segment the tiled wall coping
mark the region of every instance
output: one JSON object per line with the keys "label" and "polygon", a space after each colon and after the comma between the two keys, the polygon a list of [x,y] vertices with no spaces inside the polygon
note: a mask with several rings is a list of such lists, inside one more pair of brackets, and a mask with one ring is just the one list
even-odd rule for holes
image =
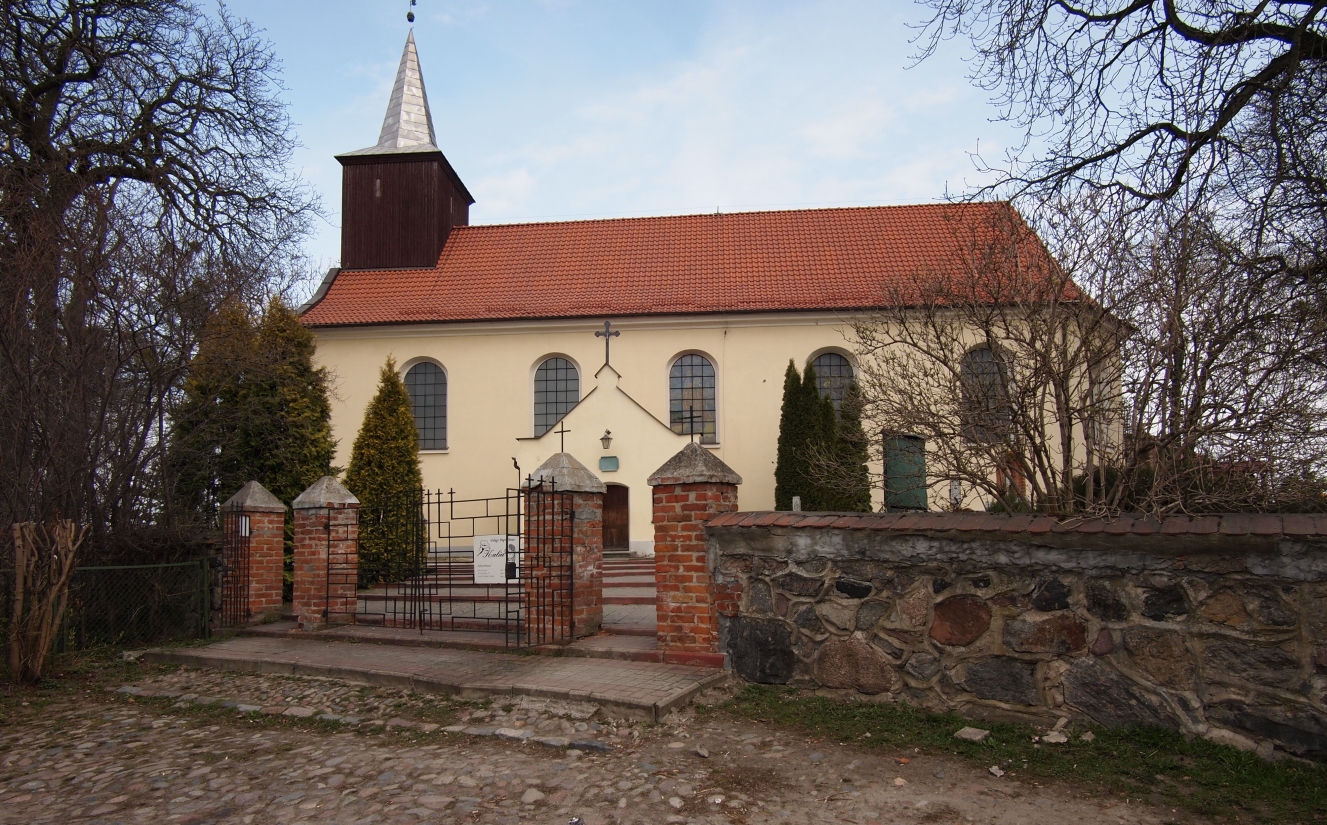
{"label": "tiled wall coping", "polygon": [[1141,514],[1110,517],[1081,517],[1061,520],[1050,516],[1023,514],[993,514],[972,512],[863,514],[756,511],[725,514],[709,522],[707,528],[810,528],[872,531],[948,538],[952,540],[1012,540],[1044,545],[1090,549],[1121,548],[1121,539],[1127,539],[1129,548],[1167,554],[1179,554],[1208,551],[1215,552],[1276,546],[1285,541],[1327,545],[1327,515],[1242,513],[1195,516],[1176,515],[1159,518]]}

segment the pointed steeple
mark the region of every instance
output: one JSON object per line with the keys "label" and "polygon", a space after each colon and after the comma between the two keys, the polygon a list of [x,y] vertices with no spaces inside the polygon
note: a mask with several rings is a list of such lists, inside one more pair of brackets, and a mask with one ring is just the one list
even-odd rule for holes
{"label": "pointed steeple", "polygon": [[412,32],[407,38],[377,145],[335,156],[343,168],[341,267],[348,270],[419,268],[434,267],[453,229],[468,224],[472,196],[438,147],[414,39]]}
{"label": "pointed steeple", "polygon": [[403,152],[437,151],[436,138],[412,29],[407,38],[378,141],[375,146],[346,154],[352,155],[383,154]]}

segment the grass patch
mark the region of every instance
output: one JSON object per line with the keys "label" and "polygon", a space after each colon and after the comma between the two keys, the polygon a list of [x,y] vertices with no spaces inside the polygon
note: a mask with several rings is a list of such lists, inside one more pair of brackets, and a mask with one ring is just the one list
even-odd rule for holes
{"label": "grass patch", "polygon": [[[717,708],[739,716],[872,750],[912,750],[963,757],[986,767],[997,765],[1017,780],[1055,779],[1087,784],[1096,793],[1145,801],[1220,819],[1277,823],[1322,821],[1327,818],[1327,766],[1289,760],[1270,764],[1253,754],[1159,728],[1091,729],[1096,739],[1086,743],[1079,738],[1086,728],[1075,726],[1069,744],[1035,746],[1031,739],[1039,732],[1027,725],[987,722],[974,723],[955,715],[931,713],[903,704],[847,703],[779,687],[748,685]],[[982,744],[955,740],[951,734],[969,723],[992,731]]]}

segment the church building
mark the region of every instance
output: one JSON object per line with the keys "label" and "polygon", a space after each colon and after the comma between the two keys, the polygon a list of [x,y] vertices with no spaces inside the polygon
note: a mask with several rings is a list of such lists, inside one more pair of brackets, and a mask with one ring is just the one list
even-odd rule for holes
{"label": "church building", "polygon": [[[385,360],[393,356],[413,400],[425,487],[476,497],[500,495],[527,473],[561,450],[571,454],[606,482],[604,549],[652,553],[651,494],[647,476],[694,439],[742,476],[741,509],[773,509],[775,460],[784,372],[789,362],[814,367],[825,392],[838,397],[859,369],[848,338],[847,318],[880,307],[888,281],[943,266],[955,215],[1010,207],[1000,204],[847,208],[471,226],[467,214],[475,199],[438,146],[412,34],[407,41],[377,145],[338,156],[343,172],[341,261],[302,310],[302,320],[316,334],[318,362],[330,370],[335,389],[332,421],[340,465],[345,465]],[[947,494],[933,481],[931,497]]]}

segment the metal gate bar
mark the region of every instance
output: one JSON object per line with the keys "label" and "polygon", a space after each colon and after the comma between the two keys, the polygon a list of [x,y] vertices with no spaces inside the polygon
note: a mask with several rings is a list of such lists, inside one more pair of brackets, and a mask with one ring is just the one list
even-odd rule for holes
{"label": "metal gate bar", "polygon": [[[571,639],[574,505],[573,495],[530,480],[525,489],[508,488],[503,496],[459,499],[454,492],[414,490],[380,507],[360,509],[357,623],[420,630],[459,630],[501,632],[507,647],[564,642]],[[328,580],[351,574],[329,563]]]}
{"label": "metal gate bar", "polygon": [[250,516],[234,508],[222,511],[221,603],[220,624],[223,628],[245,625],[251,618],[249,595],[251,533]]}

